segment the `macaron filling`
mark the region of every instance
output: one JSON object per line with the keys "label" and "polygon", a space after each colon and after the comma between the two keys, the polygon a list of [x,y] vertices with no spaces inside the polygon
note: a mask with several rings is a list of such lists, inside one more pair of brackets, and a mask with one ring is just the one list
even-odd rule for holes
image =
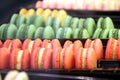
{"label": "macaron filling", "polygon": [[32,46],[33,48],[34,41],[30,41],[28,46],[28,50],[29,50],[31,54],[32,51]]}
{"label": "macaron filling", "polygon": [[117,40],[114,41],[113,50],[112,59],[116,59],[116,50]]}
{"label": "macaron filling", "polygon": [[82,56],[82,69],[85,69],[86,59],[86,55],[87,49],[83,49]]}
{"label": "macaron filling", "polygon": [[23,50],[19,50],[21,51],[18,51],[17,62],[16,61],[17,65],[16,63],[16,69],[21,69],[21,65],[22,59]]}
{"label": "macaron filling", "polygon": [[63,67],[63,56],[64,48],[63,48],[60,54],[60,69],[64,68]]}
{"label": "macaron filling", "polygon": [[45,48],[41,48],[39,52],[38,59],[38,69],[41,69],[42,63],[42,58]]}

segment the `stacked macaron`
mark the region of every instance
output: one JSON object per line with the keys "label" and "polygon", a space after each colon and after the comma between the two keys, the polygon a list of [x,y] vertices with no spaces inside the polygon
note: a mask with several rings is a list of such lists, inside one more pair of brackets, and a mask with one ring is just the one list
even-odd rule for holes
{"label": "stacked macaron", "polygon": [[104,11],[109,10],[120,10],[120,1],[118,0],[88,0],[90,1],[86,0],[62,0],[58,1],[54,0],[45,0],[41,1],[37,1],[35,5],[35,8],[42,8],[57,9],[61,9],[76,10],[106,10]]}
{"label": "stacked macaron", "polygon": [[[29,80],[29,77],[27,73],[25,72],[19,72],[15,70],[11,71],[9,71],[6,75],[4,79],[5,80]],[[1,78],[1,80],[2,80],[2,79]]]}
{"label": "stacked macaron", "polygon": [[[91,39],[86,40],[85,44],[83,44],[80,40],[75,40],[74,42],[69,40],[66,40],[64,44],[62,46],[58,39],[53,39],[51,40],[45,39],[42,41],[41,39],[37,39],[33,40],[29,39],[24,40],[23,43],[18,39],[13,39],[15,40],[7,40],[3,43],[1,42],[0,54],[0,58],[3,60],[0,60],[0,69],[15,69],[22,70],[31,69],[35,70],[42,69],[48,70],[46,69],[68,69],[66,70],[73,69],[93,69],[97,68],[97,60],[104,59],[103,51],[103,47],[102,43],[100,39],[90,40]],[[92,65],[91,63],[92,61]],[[83,46],[84,45],[84,48]]]}

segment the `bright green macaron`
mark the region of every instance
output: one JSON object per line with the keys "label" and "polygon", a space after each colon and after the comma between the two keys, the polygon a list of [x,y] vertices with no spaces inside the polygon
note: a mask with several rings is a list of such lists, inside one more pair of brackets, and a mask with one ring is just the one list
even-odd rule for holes
{"label": "bright green macaron", "polygon": [[17,17],[18,19],[18,14],[14,13],[16,14],[13,14],[10,20],[10,24],[15,24],[16,26]]}
{"label": "bright green macaron", "polygon": [[72,16],[68,15],[67,16],[65,19],[65,21],[63,27],[70,27],[71,22],[72,18]]}
{"label": "bright green macaron", "polygon": [[34,35],[34,39],[38,38],[42,39],[43,34],[44,30],[44,27],[40,27],[38,28],[37,28]]}
{"label": "bright green macaron", "polygon": [[102,17],[100,17],[97,22],[97,28],[102,28],[102,26],[104,18]]}
{"label": "bright green macaron", "polygon": [[71,39],[73,36],[73,30],[69,27],[65,27],[67,28],[64,28],[63,38],[66,39]]}
{"label": "bright green macaron", "polygon": [[49,16],[46,23],[46,26],[53,26],[53,19],[55,19],[51,16]]}
{"label": "bright green macaron", "polygon": [[81,29],[79,33],[79,38],[84,39],[90,38],[89,32],[84,28],[85,29]]}
{"label": "bright green macaron", "polygon": [[117,40],[118,36],[118,31],[120,30],[116,29],[110,29],[109,32],[108,38],[116,38]]}
{"label": "bright green macaron", "polygon": [[78,28],[81,29],[83,28],[84,23],[85,19],[84,18],[80,18],[78,24]]}
{"label": "bright green macaron", "polygon": [[35,18],[36,20],[36,16],[37,15],[33,14],[28,17],[27,18],[26,23],[27,25],[34,24]]}
{"label": "bright green macaron", "polygon": [[103,29],[100,34],[100,38],[103,39],[109,38],[108,37],[109,33],[109,29]]}
{"label": "bright green macaron", "polygon": [[77,17],[73,17],[70,23],[70,27],[73,29],[77,28],[79,20]]}
{"label": "bright green macaron", "polygon": [[56,38],[61,39],[63,39],[64,29],[61,27],[57,30],[56,34]]}
{"label": "bright green macaron", "polygon": [[0,27],[0,39],[5,39],[6,34],[5,34],[7,30],[8,26],[8,24],[2,24]]}
{"label": "bright green macaron", "polygon": [[12,24],[11,24],[8,26],[6,38],[9,39],[14,39],[16,37],[17,29],[16,25]]}
{"label": "bright green macaron", "polygon": [[75,28],[73,31],[73,39],[78,39],[79,37],[80,29],[79,28]]}
{"label": "bright green macaron", "polygon": [[44,27],[45,26],[44,17],[41,15],[37,15],[34,21],[34,26],[35,24],[37,30],[38,27]]}
{"label": "bright green macaron", "polygon": [[99,38],[102,30],[102,28],[97,28],[94,33],[92,37],[93,38]]}
{"label": "bright green macaron", "polygon": [[43,39],[50,39],[55,38],[55,34],[53,28],[50,26],[46,26],[44,29],[43,35]]}

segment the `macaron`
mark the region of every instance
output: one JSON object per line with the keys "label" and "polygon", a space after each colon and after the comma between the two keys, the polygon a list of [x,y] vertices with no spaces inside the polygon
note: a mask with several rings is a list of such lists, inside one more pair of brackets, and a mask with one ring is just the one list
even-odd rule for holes
{"label": "macaron", "polygon": [[117,39],[118,37],[118,29],[110,29],[109,32],[108,38],[113,38]]}
{"label": "macaron", "polygon": [[105,29],[101,31],[100,36],[101,39],[105,39],[108,38],[109,33],[109,29]]}
{"label": "macaron", "polygon": [[69,40],[65,41],[65,42],[63,46],[63,48],[70,47],[68,46],[73,45],[73,42]]}
{"label": "macaron", "polygon": [[63,38],[65,39],[69,39],[73,37],[73,31],[70,27],[66,27],[65,29],[64,27]]}
{"label": "macaron", "polygon": [[42,8],[37,8],[36,13],[36,15],[42,15],[44,11],[44,9]]}
{"label": "macaron", "polygon": [[50,26],[46,26],[44,29],[43,35],[43,39],[51,39],[55,38],[55,33],[52,27]]}
{"label": "macaron", "polygon": [[87,39],[84,45],[85,48],[91,48],[89,47],[93,48],[96,54],[97,60],[105,58],[104,57],[104,51],[102,41],[99,39],[95,39],[92,41],[91,39]]}
{"label": "macaron", "polygon": [[74,68],[75,62],[74,58],[73,47],[71,46],[64,48],[63,54],[62,58],[63,56],[63,69],[65,69],[69,70]]}
{"label": "macaron", "polygon": [[97,22],[97,28],[104,28],[102,26],[104,19],[103,17],[99,17],[99,18]]}
{"label": "macaron", "polygon": [[12,15],[10,20],[10,24],[15,24],[15,26],[18,18],[18,13],[17,15],[16,13]]}
{"label": "macaron", "polygon": [[16,38],[23,39],[21,40],[25,39],[25,33],[27,29],[27,25],[25,24],[21,24],[17,31],[16,36]]}
{"label": "macaron", "polygon": [[28,17],[33,14],[35,14],[35,9],[31,8],[27,11],[26,16],[27,17]]}
{"label": "macaron", "polygon": [[19,72],[19,73],[15,79],[16,80],[29,80],[29,77],[27,73],[23,71],[21,72]]}
{"label": "macaron", "polygon": [[9,68],[9,53],[10,53],[8,49],[9,48],[3,47],[1,48],[0,49],[0,60],[1,58],[0,63],[0,69],[5,69]]}
{"label": "macaron", "polygon": [[[72,16],[68,15],[67,15],[65,19],[63,27],[70,27],[71,22],[72,18]],[[76,26],[76,25],[75,24],[75,26]]]}
{"label": "macaron", "polygon": [[58,14],[58,10],[54,9],[51,14],[51,17],[55,18],[57,15]]}
{"label": "macaron", "polygon": [[34,21],[33,22],[34,26],[35,24],[36,29],[40,27],[44,27],[45,26],[44,17],[41,15],[37,15]]}
{"label": "macaron", "polygon": [[9,48],[11,45],[12,40],[8,39],[4,41],[3,46],[4,47]]}
{"label": "macaron", "polygon": [[25,50],[21,50],[18,48],[14,48],[11,53],[10,56],[10,69],[14,69],[23,70],[29,69],[30,65],[29,67],[30,61],[30,53],[27,49]]}
{"label": "macaron", "polygon": [[[73,29],[77,28],[78,23],[79,19],[77,17],[73,17],[70,23],[70,27]],[[68,27],[69,27],[69,26],[68,25]]]}
{"label": "macaron", "polygon": [[[120,59],[120,56],[119,57],[120,53],[119,53],[119,44],[120,42],[118,42],[118,40],[115,39],[113,38],[110,38],[107,43],[107,46],[106,45],[105,58],[106,60],[117,60]],[[119,41],[120,41],[120,40]]]}
{"label": "macaron", "polygon": [[6,30],[5,32],[6,29],[5,28],[9,25],[7,24],[2,24],[0,27],[0,39],[4,39],[4,36],[6,36],[5,34]]}
{"label": "macaron", "polygon": [[80,29],[79,28],[75,28],[73,31],[73,39],[78,39],[79,37]]}
{"label": "macaron", "polygon": [[60,41],[57,39],[52,39],[51,43],[52,49],[56,48],[57,47],[61,47],[62,48]]}
{"label": "macaron", "polygon": [[44,39],[41,46],[43,48],[52,48],[51,41],[47,39]]}
{"label": "macaron", "polygon": [[9,71],[6,75],[4,79],[5,80],[15,80],[15,79],[19,73],[17,70],[11,70],[13,71]]}
{"label": "macaron", "polygon": [[35,8],[41,8],[42,6],[42,1],[37,1],[35,5]]}
{"label": "macaron", "polygon": [[51,62],[52,58],[52,49],[50,48],[44,48],[36,47],[31,55],[31,69],[37,70],[35,69],[39,70],[37,69],[45,69],[46,70],[51,68],[51,66],[52,60]]}
{"label": "macaron", "polygon": [[42,39],[43,37],[44,27],[41,27],[37,28],[34,34],[34,39],[38,38]]}
{"label": "macaron", "polygon": [[90,38],[90,35],[87,29],[83,28],[85,29],[81,29],[79,32],[79,38],[83,39]]}
{"label": "macaron", "polygon": [[94,33],[92,37],[93,38],[100,38],[100,35],[102,31],[102,28],[97,28]]}
{"label": "macaron", "polygon": [[57,31],[56,36],[56,38],[61,39],[63,39],[63,33],[64,35],[63,31],[64,33],[64,29],[60,27]]}
{"label": "macaron", "polygon": [[81,70],[86,69],[96,69],[97,67],[97,59],[96,54],[93,48],[81,48],[83,47],[79,48],[79,49],[76,55],[75,56],[75,68],[78,69],[83,69]]}
{"label": "macaron", "polygon": [[80,18],[78,22],[78,28],[81,29],[83,28],[84,23],[85,19],[84,18]]}
{"label": "macaron", "polygon": [[26,15],[27,11],[27,9],[25,8],[21,8],[19,12],[19,14],[23,14]]}
{"label": "macaron", "polygon": [[33,24],[37,16],[35,14],[31,14],[27,19],[26,21],[26,25],[28,25]]}
{"label": "macaron", "polygon": [[6,39],[14,39],[16,37],[17,29],[16,25],[12,24],[10,24],[7,30]]}
{"label": "macaron", "polygon": [[57,46],[56,48],[53,48],[52,57],[52,68],[55,69],[62,69],[63,68],[62,65],[62,61],[64,61],[60,59],[62,59],[63,50],[62,47]]}

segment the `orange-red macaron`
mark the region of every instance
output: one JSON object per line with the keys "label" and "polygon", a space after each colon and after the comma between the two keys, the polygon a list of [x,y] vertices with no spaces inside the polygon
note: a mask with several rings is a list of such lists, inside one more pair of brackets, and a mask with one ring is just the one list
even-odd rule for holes
{"label": "orange-red macaron", "polygon": [[52,49],[50,48],[43,48],[37,47],[37,49],[36,47],[31,55],[31,69],[35,69],[33,70],[40,69],[50,69],[52,65],[51,66],[52,58]]}
{"label": "orange-red macaron", "polygon": [[51,42],[52,49],[56,48],[57,47],[62,47],[59,40],[57,39],[53,39]]}
{"label": "orange-red macaron", "polygon": [[9,52],[8,48],[4,47],[3,47],[1,48],[0,49],[0,60],[1,58],[0,63],[0,69],[7,69],[9,66]]}
{"label": "orange-red macaron", "polygon": [[44,39],[41,46],[43,48],[52,48],[51,41],[47,39]]}
{"label": "orange-red macaron", "polygon": [[6,42],[3,43],[3,47],[9,48],[10,44],[10,43],[13,41],[8,39],[4,41]]}
{"label": "orange-red macaron", "polygon": [[65,41],[65,42],[63,46],[63,48],[69,47],[72,43],[73,45],[73,42],[69,40]]}
{"label": "orange-red macaron", "polygon": [[93,48],[81,48],[83,47],[79,48],[77,55],[76,53],[75,62],[75,68],[78,69],[93,69],[97,68],[97,59],[96,54]]}
{"label": "orange-red macaron", "polygon": [[[107,43],[107,46],[106,46],[105,59],[108,59],[108,60],[113,60],[113,59],[116,60],[116,59],[120,59],[120,57],[118,55],[120,55],[118,50],[119,50],[119,44],[120,44],[120,42],[118,42],[118,40],[114,39],[114,38],[110,38]],[[120,41],[120,40],[119,41]]]}
{"label": "orange-red macaron", "polygon": [[91,39],[87,39],[85,43],[85,46],[83,47],[87,48],[91,47],[94,48],[94,49],[96,53],[97,59],[103,59],[104,57],[104,51],[102,41],[100,39],[96,39],[92,41]]}
{"label": "orange-red macaron", "polygon": [[10,68],[13,69],[21,69],[26,70],[24,69],[29,69],[30,59],[30,53],[27,49],[25,50],[20,50],[19,48],[15,48],[11,51],[13,52],[10,54]]}

